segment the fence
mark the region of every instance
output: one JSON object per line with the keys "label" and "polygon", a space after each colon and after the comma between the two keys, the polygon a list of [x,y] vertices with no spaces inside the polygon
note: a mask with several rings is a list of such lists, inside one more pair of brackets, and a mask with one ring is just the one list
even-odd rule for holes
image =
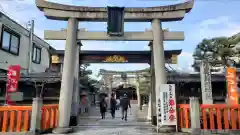
{"label": "fence", "polygon": [[[0,124],[1,132],[25,132],[29,131],[30,127],[30,123],[31,117],[32,107],[30,106],[1,106],[0,109]],[[58,105],[44,105],[42,108],[42,113],[41,130],[47,129],[56,127],[58,122]]]}
{"label": "fence", "polygon": [[[224,104],[223,104],[203,105],[205,104],[201,105],[200,106],[200,118],[201,116],[200,121],[201,129],[220,130],[229,129],[236,130],[240,129],[240,105],[231,105],[231,106]],[[180,104],[178,105],[179,117],[179,125],[181,129],[186,128],[191,128],[190,108],[189,104]]]}

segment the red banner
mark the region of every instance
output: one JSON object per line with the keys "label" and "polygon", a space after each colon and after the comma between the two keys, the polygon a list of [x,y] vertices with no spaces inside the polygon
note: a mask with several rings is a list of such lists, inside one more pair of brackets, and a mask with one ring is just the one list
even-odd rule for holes
{"label": "red banner", "polygon": [[236,72],[236,68],[234,68],[228,67],[227,70],[226,76],[227,80],[228,94],[228,103],[231,104],[238,104],[238,92],[237,81]]}
{"label": "red banner", "polygon": [[7,104],[11,105],[15,103],[14,102],[9,100],[9,93],[14,92],[16,92],[18,88],[18,82],[20,78],[20,72],[21,68],[20,65],[12,65],[8,67],[7,81],[6,90],[6,104]]}

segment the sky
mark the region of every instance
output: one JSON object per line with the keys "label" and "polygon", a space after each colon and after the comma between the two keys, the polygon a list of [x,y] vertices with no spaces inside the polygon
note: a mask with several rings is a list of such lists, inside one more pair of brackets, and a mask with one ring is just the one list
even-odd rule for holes
{"label": "sky", "polygon": [[[192,54],[197,44],[205,38],[210,38],[220,36],[230,36],[240,32],[240,17],[238,13],[240,12],[239,6],[240,4],[240,0],[195,0],[194,6],[191,12],[187,13],[182,21],[172,22],[167,22],[163,23],[163,28],[167,28],[170,31],[184,31],[185,35],[185,41],[165,41],[164,46],[165,50],[182,49],[182,53],[178,58],[178,64],[171,66],[176,70],[184,72],[192,72],[193,70],[191,67],[193,60]],[[37,9],[34,0],[0,0],[0,10],[7,14],[8,16],[25,26],[29,20],[35,20],[35,34],[42,38],[44,37],[44,30],[59,30],[67,28],[67,22],[63,21],[48,20],[44,17],[43,13]],[[132,7],[147,7],[174,4],[186,1],[184,0],[47,0],[49,1],[64,4],[84,6],[103,7],[109,6]],[[148,42],[138,41],[82,41],[83,46],[82,47],[83,50],[113,50],[117,51],[124,50],[134,51],[141,50],[149,50]],[[89,69],[93,70],[93,77],[97,74],[99,69],[115,70],[119,71],[132,70],[141,70],[150,66],[147,64],[91,64]],[[106,23],[102,22],[79,22],[79,28],[85,28],[89,31],[106,31]],[[125,23],[125,31],[143,31],[151,28],[151,23],[138,23]],[[64,49],[65,45],[65,41],[47,41],[52,46],[57,49]]]}

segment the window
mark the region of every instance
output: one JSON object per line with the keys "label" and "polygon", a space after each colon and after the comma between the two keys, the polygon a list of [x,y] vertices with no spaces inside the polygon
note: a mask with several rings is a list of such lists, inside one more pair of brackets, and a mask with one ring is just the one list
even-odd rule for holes
{"label": "window", "polygon": [[0,46],[1,44],[1,49],[2,49],[15,55],[18,55],[19,53],[20,37],[20,35],[8,28],[4,26],[3,26],[1,39]]}
{"label": "window", "polygon": [[32,62],[37,63],[35,64],[40,64],[41,62],[41,48],[39,47],[34,43],[33,45],[32,54]]}

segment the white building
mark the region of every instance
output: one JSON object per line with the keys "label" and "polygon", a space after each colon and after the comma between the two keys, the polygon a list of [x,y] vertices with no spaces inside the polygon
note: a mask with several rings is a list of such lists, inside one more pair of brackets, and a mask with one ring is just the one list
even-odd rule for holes
{"label": "white building", "polygon": [[[49,69],[51,55],[49,51],[50,45],[42,39],[38,37],[35,34],[33,37],[33,44],[34,45],[30,46],[30,34],[29,30],[25,28],[1,12],[0,13],[0,68],[1,72],[6,72],[8,68],[8,66],[13,65],[20,64],[22,73],[26,73],[29,67],[30,64],[31,66],[31,72],[44,72],[48,67]],[[32,48],[31,53],[32,51],[32,62],[33,63],[29,64],[29,54],[30,48]]]}

